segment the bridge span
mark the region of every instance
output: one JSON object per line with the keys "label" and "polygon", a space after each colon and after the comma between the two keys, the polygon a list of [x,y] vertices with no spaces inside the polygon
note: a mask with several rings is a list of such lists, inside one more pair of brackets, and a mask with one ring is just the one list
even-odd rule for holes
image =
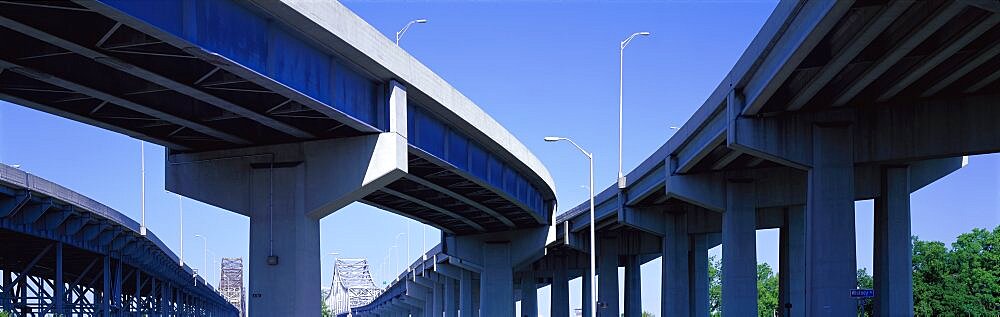
{"label": "bridge span", "polygon": [[[0,99],[155,143],[167,147],[166,186],[169,191],[250,217],[249,311],[252,316],[318,316],[320,300],[319,220],[356,200],[434,226],[462,244],[462,258],[498,272],[511,272],[516,265],[540,257],[550,232],[555,204],[554,184],[547,170],[525,146],[475,104],[348,9],[336,1],[204,0],[166,1],[81,0],[77,1],[0,1],[0,35],[6,42],[0,53]],[[509,297],[510,282],[498,275],[504,287],[486,290],[484,297],[499,299]],[[514,313],[504,299],[483,307],[497,316]]]}
{"label": "bridge span", "polygon": [[20,316],[108,316],[145,315],[168,316],[239,316],[239,311],[188,266],[180,264],[177,256],[150,231],[141,236],[139,224],[115,210],[59,185],[0,163],[0,302],[0,310]]}
{"label": "bridge span", "polygon": [[[723,243],[723,306],[728,315],[756,314],[755,229],[781,228],[781,299],[786,315],[845,316],[855,308],[847,292],[855,286],[854,200],[876,199],[875,269],[876,309],[882,315],[911,315],[909,194],[963,166],[963,155],[1000,152],[1000,108],[999,7],[992,1],[789,1],[780,3],[739,61],[688,122],[657,151],[627,175],[625,188],[611,187],[598,194],[592,224],[584,204],[555,217],[554,183],[542,164],[516,138],[456,90],[339,3],[323,1],[205,0],[169,1],[80,0],[60,2],[3,1],[0,5],[0,35],[10,43],[0,50],[0,99],[160,144],[168,148],[166,188],[177,193],[250,217],[250,314],[256,316],[317,316],[319,311],[319,219],[356,200],[432,225],[444,231],[440,245],[414,262],[374,303],[355,309],[358,314],[392,315],[511,316],[520,297],[525,316],[538,314],[534,292],[541,285],[553,285],[552,316],[568,316],[568,278],[591,275],[581,259],[589,255],[587,228],[597,229],[600,315],[639,315],[639,264],[662,256],[661,315],[707,316],[707,248]],[[617,268],[626,268],[625,294],[618,294]],[[595,285],[585,278],[584,295]]]}
{"label": "bridge span", "polygon": [[[856,304],[848,292],[856,287],[855,200],[875,199],[874,304],[877,316],[913,316],[909,194],[966,165],[966,155],[1000,152],[1000,12],[994,1],[801,1],[781,1],[729,74],[674,136],[628,174],[626,187],[611,186],[596,195],[595,223],[589,222],[589,204],[585,202],[558,215],[553,224],[553,237],[544,248],[544,255],[519,264],[512,273],[501,278],[515,281],[516,289],[508,304],[520,299],[522,316],[537,316],[537,288],[551,284],[551,316],[569,316],[568,279],[589,275],[589,226],[597,229],[598,316],[641,315],[639,264],[662,258],[660,316],[709,316],[707,250],[722,243],[722,305],[726,315],[748,316],[757,314],[755,230],[774,228],[780,229],[780,313],[784,316],[845,316],[855,314]],[[481,266],[492,259],[474,263],[452,255],[462,253],[463,244],[446,237],[440,246],[418,259],[372,304],[354,311],[367,316],[441,315],[448,316],[494,316],[484,313],[485,291],[498,287],[494,272]],[[589,302],[593,283],[583,278],[582,301]],[[624,294],[619,294],[618,268],[625,267]]]}

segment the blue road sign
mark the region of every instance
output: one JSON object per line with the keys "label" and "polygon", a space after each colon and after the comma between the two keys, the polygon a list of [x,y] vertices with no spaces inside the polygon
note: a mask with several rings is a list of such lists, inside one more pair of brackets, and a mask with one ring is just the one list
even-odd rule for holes
{"label": "blue road sign", "polygon": [[850,293],[850,297],[857,299],[864,299],[871,298],[875,297],[875,291],[872,289],[852,289]]}

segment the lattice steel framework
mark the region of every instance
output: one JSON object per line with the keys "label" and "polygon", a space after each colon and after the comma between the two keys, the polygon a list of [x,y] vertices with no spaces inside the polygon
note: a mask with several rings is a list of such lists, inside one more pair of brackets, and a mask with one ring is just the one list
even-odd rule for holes
{"label": "lattice steel framework", "polygon": [[241,317],[246,316],[245,305],[246,300],[243,279],[243,263],[242,258],[222,258],[220,270],[221,270],[219,286],[219,290],[222,296],[230,303],[238,308]]}
{"label": "lattice steel framework", "polygon": [[381,289],[377,287],[372,278],[370,272],[369,265],[366,259],[337,259],[335,264],[332,282],[329,293],[325,299],[327,305],[332,311],[334,315],[349,314],[351,308],[363,306],[373,301],[380,294]]}

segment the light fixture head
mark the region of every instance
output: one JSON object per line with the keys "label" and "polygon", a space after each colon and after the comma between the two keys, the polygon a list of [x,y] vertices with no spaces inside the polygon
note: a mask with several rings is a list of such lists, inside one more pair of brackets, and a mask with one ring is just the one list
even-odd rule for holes
{"label": "light fixture head", "polygon": [[649,32],[640,32],[637,34],[644,36],[648,36],[652,34]]}
{"label": "light fixture head", "polygon": [[561,140],[564,138],[559,137],[555,137],[549,136],[544,138],[544,141],[549,142],[556,142]]}
{"label": "light fixture head", "polygon": [[429,21],[426,19],[418,19],[414,21],[417,23],[426,23]]}

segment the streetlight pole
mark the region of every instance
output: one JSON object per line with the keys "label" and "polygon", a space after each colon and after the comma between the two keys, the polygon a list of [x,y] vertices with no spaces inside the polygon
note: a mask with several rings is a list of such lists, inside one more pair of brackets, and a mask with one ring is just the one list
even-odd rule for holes
{"label": "streetlight pole", "polygon": [[410,236],[411,238],[410,229],[410,224],[411,223],[407,222],[406,241],[406,250],[407,248],[406,256],[408,261],[412,261],[412,259],[410,256],[411,249],[410,246]]}
{"label": "streetlight pole", "polygon": [[[206,278],[209,277],[209,273],[216,272],[213,268],[217,267],[217,264],[216,266],[218,256],[215,252],[206,248],[208,254],[211,254],[211,257],[213,265],[212,267],[209,267],[206,273]],[[206,284],[210,284],[209,281],[206,280]],[[218,275],[217,272],[216,275]]]}
{"label": "streetlight pole", "polygon": [[398,240],[399,237],[405,235],[407,240],[406,239],[407,245],[407,256],[405,260],[400,262],[403,263],[404,263],[409,260],[409,234],[407,233],[399,233],[395,236],[394,240],[394,244],[397,244]]}
{"label": "streetlight pole", "polygon": [[396,33],[395,42],[398,47],[399,43],[402,36],[413,24],[417,23],[424,24],[422,23],[427,23],[428,20],[424,19],[418,19],[410,21],[401,29],[401,30]]}
{"label": "streetlight pole", "polygon": [[398,245],[393,245],[390,250],[390,273],[391,275],[391,270],[396,270],[396,268],[391,266],[391,256],[393,252],[394,249],[398,248]]}
{"label": "streetlight pole", "polygon": [[626,188],[626,180],[623,173],[622,162],[622,146],[623,102],[623,53],[626,46],[638,35],[646,36],[650,35],[650,32],[637,32],[630,35],[630,36],[620,43],[620,55],[619,98],[619,131],[618,166],[618,188]]}
{"label": "streetlight pole", "polygon": [[589,184],[590,197],[589,201],[590,213],[589,217],[590,219],[590,255],[589,259],[590,263],[591,281],[591,303],[591,317],[597,317],[597,307],[596,268],[595,224],[594,199],[594,168],[593,170],[594,161],[593,154],[585,150],[571,139],[562,137],[546,137],[543,139],[547,142],[568,141],[589,159],[590,179],[590,186]]}
{"label": "streetlight pole", "polygon": [[140,139],[140,160],[141,164],[140,168],[141,176],[141,191],[140,195],[141,205],[141,218],[140,235],[145,236],[147,231],[145,223],[145,171],[144,148],[144,142]]}
{"label": "streetlight pole", "polygon": [[181,195],[177,194],[178,199],[179,215],[179,224],[180,249],[179,262],[180,266],[184,267],[184,242],[183,235],[184,237],[183,224],[183,200]]}
{"label": "streetlight pole", "polygon": [[204,236],[195,233],[194,237],[198,238],[202,238],[204,243],[203,265],[203,269],[207,269],[207,258],[208,260],[207,253],[207,238]]}

